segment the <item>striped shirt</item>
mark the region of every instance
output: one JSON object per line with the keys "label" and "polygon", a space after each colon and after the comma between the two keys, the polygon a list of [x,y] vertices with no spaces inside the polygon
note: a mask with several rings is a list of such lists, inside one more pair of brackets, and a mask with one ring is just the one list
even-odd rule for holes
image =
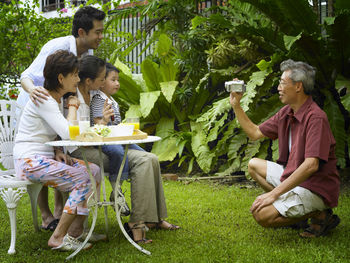
{"label": "striped shirt", "polygon": [[101,91],[100,92],[99,89],[93,97],[90,104],[90,112],[91,120],[90,120],[92,127],[94,124],[94,119],[97,118],[103,118],[103,109],[106,98],[108,101],[112,106],[113,111],[114,109],[114,121],[110,121],[106,124],[109,125],[117,125],[121,122],[121,118],[118,104],[112,97],[108,98],[106,94]]}

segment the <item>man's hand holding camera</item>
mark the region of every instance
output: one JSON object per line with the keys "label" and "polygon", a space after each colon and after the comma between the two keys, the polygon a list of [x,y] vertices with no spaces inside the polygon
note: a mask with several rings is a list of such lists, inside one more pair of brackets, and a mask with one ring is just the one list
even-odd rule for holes
{"label": "man's hand holding camera", "polygon": [[239,80],[236,78],[231,81],[225,82],[225,87],[228,92],[230,92],[230,103],[232,107],[235,107],[240,105],[240,101],[246,89],[245,90],[245,86],[244,81]]}

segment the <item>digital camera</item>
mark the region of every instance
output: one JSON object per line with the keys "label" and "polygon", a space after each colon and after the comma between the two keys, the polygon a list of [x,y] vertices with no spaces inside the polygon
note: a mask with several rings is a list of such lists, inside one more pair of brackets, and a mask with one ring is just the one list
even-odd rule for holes
{"label": "digital camera", "polygon": [[243,80],[234,80],[230,81],[226,81],[225,84],[225,88],[227,91],[228,92],[237,92],[244,93],[246,90],[246,85],[245,85]]}

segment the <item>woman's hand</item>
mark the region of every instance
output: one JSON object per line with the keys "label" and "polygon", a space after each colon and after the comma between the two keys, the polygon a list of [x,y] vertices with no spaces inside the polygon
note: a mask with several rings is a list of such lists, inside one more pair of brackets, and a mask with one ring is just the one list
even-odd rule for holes
{"label": "woman's hand", "polygon": [[78,98],[76,97],[78,96],[74,96],[72,95],[68,97],[67,100],[67,104],[69,108],[70,105],[74,105],[74,107],[76,107],[78,109],[80,105],[80,102]]}
{"label": "woman's hand", "polygon": [[112,107],[112,104],[109,104],[107,98],[104,103],[104,106],[102,114],[103,114],[103,118],[102,119],[104,123],[105,121],[105,125],[106,124],[111,121],[111,116],[114,116],[114,111]]}
{"label": "woman's hand", "polygon": [[69,155],[65,154],[60,150],[59,149],[55,149],[55,157],[54,157],[56,161],[65,163],[65,164],[69,165],[73,165],[73,163],[71,157]]}

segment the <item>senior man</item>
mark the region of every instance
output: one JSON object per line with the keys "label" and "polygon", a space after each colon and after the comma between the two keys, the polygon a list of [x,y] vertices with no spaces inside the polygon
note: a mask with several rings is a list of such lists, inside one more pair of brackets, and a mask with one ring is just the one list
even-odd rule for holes
{"label": "senior man", "polygon": [[332,212],[332,208],[337,206],[339,194],[339,176],[336,168],[335,143],[326,114],[317,105],[312,99],[311,94],[314,87],[315,69],[311,66],[303,62],[296,62],[290,59],[281,63],[280,68],[283,73],[278,86],[279,97],[282,103],[286,105],[273,116],[259,126],[251,121],[240,106],[241,93],[231,92],[230,97],[230,103],[242,128],[251,140],[257,140],[264,137],[279,140],[279,158],[276,163],[256,158],[251,159],[248,166],[248,171],[251,176],[266,192],[256,198],[250,209],[255,220],[264,227],[279,227],[292,225],[311,218],[309,226],[299,235],[303,237],[316,237],[325,235],[339,224],[340,218]]}

